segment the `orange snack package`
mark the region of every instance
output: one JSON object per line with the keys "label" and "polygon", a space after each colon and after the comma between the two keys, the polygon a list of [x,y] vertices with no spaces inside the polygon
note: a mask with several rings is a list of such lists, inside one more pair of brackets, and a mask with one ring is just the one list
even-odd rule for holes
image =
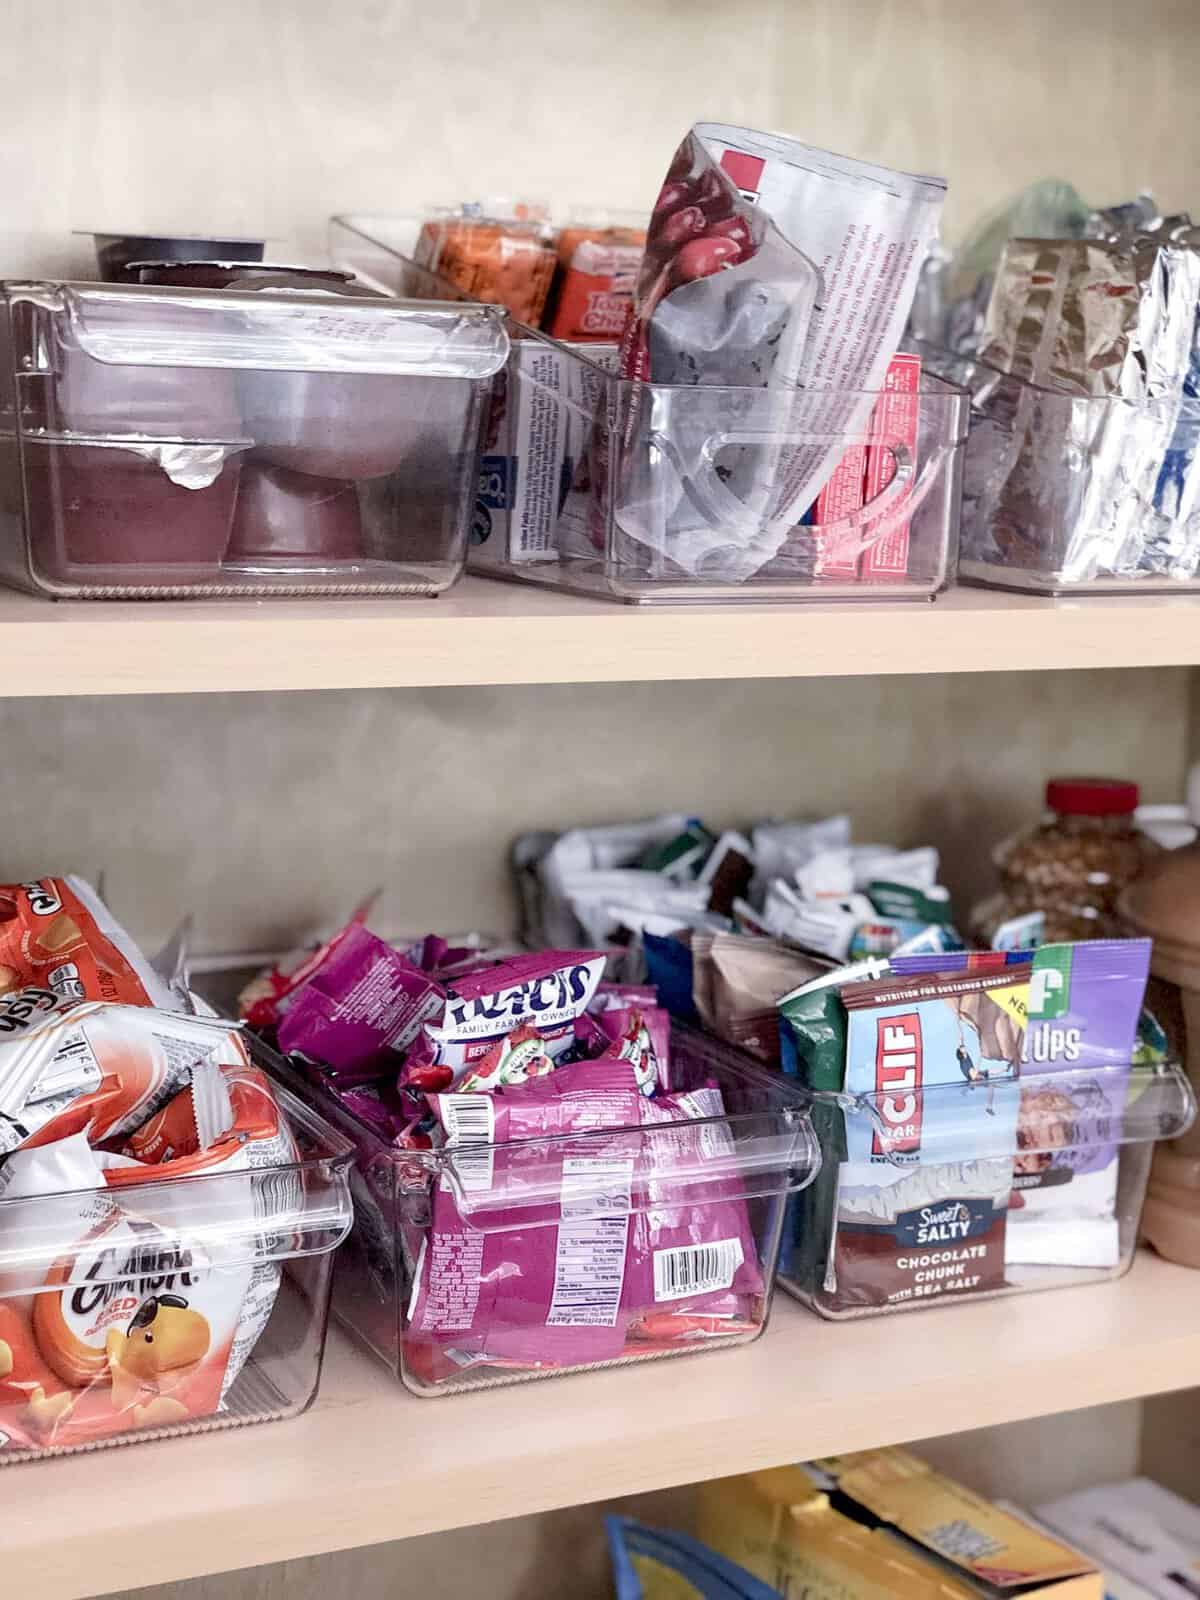
{"label": "orange snack package", "polygon": [[169,1007],[178,1005],[178,998],[152,967],[89,884],[77,877],[68,875],[0,886],[0,996],[25,988],[45,988],[59,997]]}
{"label": "orange snack package", "polygon": [[646,230],[621,226],[569,225],[560,232],[557,245],[558,270],[545,322],[546,331],[556,338],[576,342],[619,342],[632,302],[634,285],[645,247]]}
{"label": "orange snack package", "polygon": [[[260,1252],[261,1239],[293,1226],[303,1199],[300,1181],[286,1169],[299,1158],[295,1140],[265,1075],[247,1062],[221,1066],[208,1057],[193,1067],[192,1080],[165,1108],[132,1133],[120,1154],[90,1145],[88,1131],[73,1132],[49,1145],[26,1145],[0,1165],[0,1260],[16,1244],[0,1275],[0,1450],[77,1446],[132,1431],[170,1425],[219,1411],[271,1315],[281,1279],[280,1262]],[[245,1175],[218,1195],[221,1227],[213,1229],[213,1197],[183,1179],[216,1172]],[[163,1138],[169,1131],[181,1147],[177,1156]],[[151,1013],[171,1028],[182,1019]]]}
{"label": "orange snack package", "polygon": [[498,218],[467,214],[450,214],[423,222],[415,251],[416,263],[437,273],[474,300],[504,306],[519,321],[535,328],[539,326],[557,263],[556,251],[544,241],[545,224],[521,216]]}

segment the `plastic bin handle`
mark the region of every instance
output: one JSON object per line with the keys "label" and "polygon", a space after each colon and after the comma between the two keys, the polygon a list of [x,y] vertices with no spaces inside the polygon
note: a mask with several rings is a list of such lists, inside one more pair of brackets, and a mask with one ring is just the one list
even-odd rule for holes
{"label": "plastic bin handle", "polygon": [[[853,550],[864,550],[885,537],[901,514],[907,521],[923,503],[950,459],[953,446],[944,443],[930,450],[918,474],[912,453],[902,442],[865,441],[890,454],[896,467],[886,486],[864,506],[830,522],[812,525],[806,531],[819,536],[829,555],[848,553],[847,542],[853,540]],[[711,526],[736,525],[745,520],[747,507],[728,490],[718,469],[718,454],[729,447],[754,447],[765,449],[829,443],[829,436],[816,433],[780,433],[739,431],[710,435],[690,467],[669,434],[654,432],[649,443],[670,461],[691,502]]]}

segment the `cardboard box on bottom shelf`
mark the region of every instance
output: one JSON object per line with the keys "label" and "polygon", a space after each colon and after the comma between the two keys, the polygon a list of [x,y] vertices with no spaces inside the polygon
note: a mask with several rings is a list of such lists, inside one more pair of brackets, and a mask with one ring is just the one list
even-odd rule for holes
{"label": "cardboard box on bottom shelf", "polygon": [[1109,1585],[1110,1593],[1124,1600],[1145,1596],[1160,1600],[1200,1595],[1200,1507],[1145,1477],[1079,1491],[1038,1507],[1037,1516],[1054,1530],[1079,1539],[1115,1574]]}
{"label": "cardboard box on bottom shelf", "polygon": [[1104,1600],[1103,1578],[1090,1561],[1075,1550],[935,1471],[906,1450],[884,1449],[717,1481],[702,1488],[699,1537],[793,1600],[963,1600],[969,1597],[1043,1597],[1047,1600]]}

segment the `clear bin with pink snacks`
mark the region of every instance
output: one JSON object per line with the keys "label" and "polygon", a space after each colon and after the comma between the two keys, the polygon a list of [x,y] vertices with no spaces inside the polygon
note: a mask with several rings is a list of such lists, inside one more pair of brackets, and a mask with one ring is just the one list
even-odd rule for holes
{"label": "clear bin with pink snacks", "polygon": [[[325,1095],[313,1103],[356,1146],[355,1225],[335,1265],[334,1315],[414,1393],[423,1396],[748,1343],[766,1328],[787,1196],[812,1181],[820,1157],[801,1097],[730,1048],[677,1027],[670,1061],[680,1088],[658,1101],[643,1099],[622,1073],[567,1111],[546,1102],[524,1116],[487,1095],[453,1097],[459,1146],[426,1152],[400,1151]],[[293,1068],[281,1063],[286,1082],[299,1084]]]}
{"label": "clear bin with pink snacks", "polygon": [[[414,1392],[423,1396],[750,1342],[766,1327],[787,1197],[811,1181],[821,1164],[803,1093],[734,1050],[671,1022],[652,988],[604,982],[605,955],[579,950],[446,961],[446,947],[422,968],[417,964],[428,939],[401,953],[358,926],[312,956],[298,991],[255,991],[275,1013],[280,1074],[356,1145],[354,1228],[337,1265],[334,1314]],[[380,1040],[405,1041],[373,1050],[362,997],[370,995]]]}

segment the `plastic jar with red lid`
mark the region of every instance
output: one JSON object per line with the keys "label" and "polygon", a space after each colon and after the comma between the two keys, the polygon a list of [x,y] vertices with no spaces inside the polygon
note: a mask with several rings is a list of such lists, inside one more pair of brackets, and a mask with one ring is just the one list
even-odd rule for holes
{"label": "plastic jar with red lid", "polygon": [[1045,942],[1121,936],[1125,932],[1117,914],[1117,901],[1123,889],[1136,878],[1159,849],[1135,824],[1139,795],[1137,784],[1111,778],[1051,778],[1044,791],[1047,811],[1041,822],[1002,842],[993,858],[1002,878],[1002,890],[976,907],[971,919],[972,934],[989,945],[1001,924],[1035,910],[1045,913]]}

